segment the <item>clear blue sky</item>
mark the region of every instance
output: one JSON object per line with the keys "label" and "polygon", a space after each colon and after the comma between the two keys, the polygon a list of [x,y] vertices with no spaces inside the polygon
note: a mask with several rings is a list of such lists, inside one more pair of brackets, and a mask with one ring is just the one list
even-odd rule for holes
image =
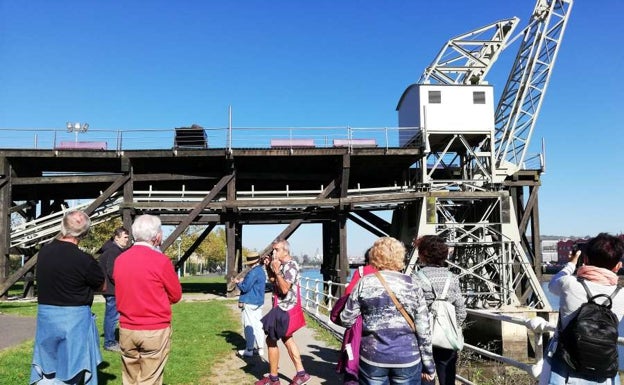
{"label": "clear blue sky", "polygon": [[[92,128],[109,129],[170,128],[196,123],[209,127],[227,126],[227,106],[233,106],[233,126],[275,127],[298,126],[350,126],[371,127],[397,126],[396,103],[407,86],[415,82],[443,45],[451,37],[504,18],[519,16],[524,27],[535,1],[432,1],[248,1],[94,1],[0,0],[0,128],[63,128],[65,121],[89,122]],[[533,149],[543,137],[546,141],[547,171],[543,176],[540,197],[542,235],[594,235],[602,230],[617,233],[624,231],[622,190],[624,94],[620,73],[624,62],[622,43],[624,0],[576,1],[533,138]],[[291,238],[295,252],[314,254],[321,245],[318,225]],[[280,229],[246,228],[245,247],[262,248]],[[511,67],[502,57],[487,77],[500,93]],[[361,254],[373,240],[350,226],[349,255]],[[503,54],[514,59],[516,46]]]}

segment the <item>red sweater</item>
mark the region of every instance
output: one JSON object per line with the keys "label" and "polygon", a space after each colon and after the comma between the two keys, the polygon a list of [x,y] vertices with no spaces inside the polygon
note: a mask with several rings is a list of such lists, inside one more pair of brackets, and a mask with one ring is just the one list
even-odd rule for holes
{"label": "red sweater", "polygon": [[115,287],[116,304],[120,315],[120,326],[126,329],[139,330],[155,330],[167,328],[171,323],[171,304],[178,302],[181,298],[182,292],[181,285],[171,262],[167,256],[143,243],[138,243],[119,255],[115,261],[113,275]]}

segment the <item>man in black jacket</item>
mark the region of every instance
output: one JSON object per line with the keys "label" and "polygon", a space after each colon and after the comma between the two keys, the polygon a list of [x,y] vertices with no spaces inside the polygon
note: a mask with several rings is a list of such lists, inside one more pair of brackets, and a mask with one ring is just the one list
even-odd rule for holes
{"label": "man in black jacket", "polygon": [[115,260],[128,245],[129,241],[129,231],[123,227],[119,227],[114,232],[113,238],[101,247],[102,253],[99,258],[99,263],[104,273],[106,282],[103,293],[106,303],[104,321],[103,327],[104,331],[104,350],[120,352],[120,348],[115,336],[115,331],[119,318],[119,314],[116,307],[115,288],[114,284],[112,280],[114,264]]}

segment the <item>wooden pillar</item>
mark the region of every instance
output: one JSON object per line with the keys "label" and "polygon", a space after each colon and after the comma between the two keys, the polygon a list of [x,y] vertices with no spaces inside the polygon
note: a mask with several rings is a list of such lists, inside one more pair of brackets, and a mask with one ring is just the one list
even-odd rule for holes
{"label": "wooden pillar", "polygon": [[337,261],[335,268],[336,273],[335,277],[334,282],[346,283],[350,274],[349,265],[347,243],[347,226],[346,228],[347,217],[346,213],[339,214],[337,225],[338,229],[339,241],[339,253]]}
{"label": "wooden pillar", "polygon": [[123,208],[121,214],[123,226],[125,228],[128,230],[130,236],[132,236],[133,209],[130,207],[134,200],[133,195],[133,181],[134,177],[132,164],[131,164],[129,159],[125,158],[122,158],[122,171],[128,174],[130,178],[123,186],[123,202],[129,206]]}
{"label": "wooden pillar", "polygon": [[[11,190],[11,182],[10,167],[8,159],[3,157],[4,158],[0,158],[0,260],[0,286],[4,284],[9,275],[10,261],[10,218]],[[7,295],[5,292],[0,298],[1,299],[7,299]]]}
{"label": "wooden pillar", "polygon": [[533,204],[531,208],[531,229],[532,243],[535,257],[534,270],[539,280],[542,276],[542,272],[543,256],[542,252],[541,241],[539,215],[539,211],[538,196],[539,186],[529,187],[530,195],[534,197]]}
{"label": "wooden pillar", "polygon": [[[334,282],[346,283],[349,270],[349,265],[347,251],[346,215],[340,214],[337,219],[330,222],[324,222],[322,226],[323,240],[323,262],[321,266],[321,272],[325,281],[330,280]],[[332,295],[341,294],[337,289]]]}
{"label": "wooden pillar", "polygon": [[[242,250],[240,234],[242,226],[238,225],[237,220],[238,213],[235,208],[233,213],[228,209],[227,221],[225,222],[226,238],[226,277],[227,283],[232,278],[236,276],[242,265],[241,256],[237,251]],[[230,159],[228,163],[229,167],[226,171],[232,175],[226,186],[227,201],[232,202],[236,202],[236,175],[234,162]],[[230,294],[228,291],[228,297]]]}
{"label": "wooden pillar", "polygon": [[243,270],[243,258],[242,235],[242,225],[236,221],[235,230],[235,238],[236,260],[236,271],[238,272]]}
{"label": "wooden pillar", "polygon": [[[227,221],[225,224],[226,246],[226,282],[230,282],[231,278],[236,276],[237,270],[238,260],[236,250],[236,226],[235,222],[231,221]],[[233,296],[236,294],[228,292],[228,296]]]}

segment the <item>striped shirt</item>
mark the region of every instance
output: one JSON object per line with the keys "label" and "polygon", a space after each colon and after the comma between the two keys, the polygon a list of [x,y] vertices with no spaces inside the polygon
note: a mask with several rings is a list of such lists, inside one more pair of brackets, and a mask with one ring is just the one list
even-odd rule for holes
{"label": "striped shirt", "polygon": [[[448,301],[455,306],[457,325],[462,326],[467,316],[465,302],[460,290],[459,281],[456,275],[452,274],[451,280],[447,295]],[[428,279],[438,295],[442,294],[449,272],[447,267],[425,265],[419,268]],[[429,284],[421,281],[416,270],[412,275],[416,283],[420,285],[423,290],[426,301],[429,307],[434,300],[435,296],[430,285]]]}

